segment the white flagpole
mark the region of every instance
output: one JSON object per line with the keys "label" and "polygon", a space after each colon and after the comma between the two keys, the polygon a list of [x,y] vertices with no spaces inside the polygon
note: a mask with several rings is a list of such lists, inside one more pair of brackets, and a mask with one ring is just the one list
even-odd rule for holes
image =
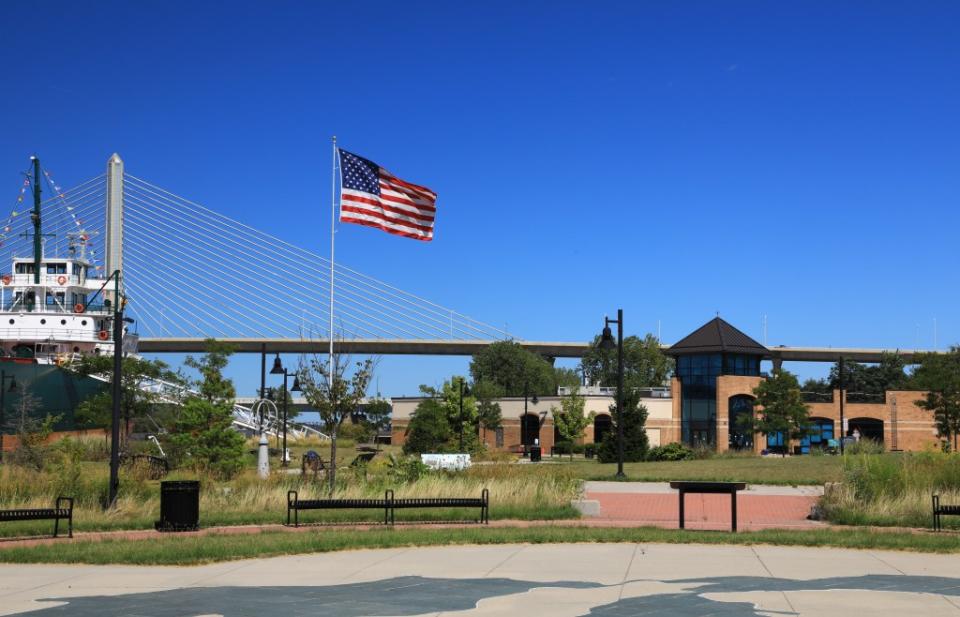
{"label": "white flagpole", "polygon": [[330,243],[330,279],[329,298],[330,302],[329,309],[329,328],[328,332],[329,344],[328,367],[330,385],[332,385],[333,375],[334,330],[334,243],[336,212],[336,177],[337,155],[336,136],[332,136],[332,173],[331,196],[331,220]]}

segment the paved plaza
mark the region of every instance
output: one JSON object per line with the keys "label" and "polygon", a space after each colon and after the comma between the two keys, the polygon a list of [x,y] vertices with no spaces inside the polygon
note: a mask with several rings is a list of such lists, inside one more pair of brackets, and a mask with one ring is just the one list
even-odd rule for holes
{"label": "paved plaza", "polygon": [[[653,526],[665,528],[678,528],[678,492],[662,482],[615,482],[589,481],[584,484],[585,498],[599,502],[600,515],[592,520],[622,526]],[[823,486],[779,486],[749,485],[746,490],[739,492],[737,498],[739,530],[756,530],[772,528],[793,529],[812,529],[824,527],[825,523],[808,520],[811,510],[823,493]],[[731,528],[730,495],[714,494],[688,494],[686,498],[685,513],[686,529],[722,530]]]}
{"label": "paved plaza", "polygon": [[0,615],[91,617],[109,615],[164,617],[221,615],[227,617],[332,615],[350,617],[436,615],[492,616],[497,615],[605,616],[662,615],[680,616],[885,615],[960,616],[960,556],[894,552],[801,548],[643,544],[569,544],[438,547],[351,551],[231,562],[195,567],[76,566],[62,565],[0,565]]}

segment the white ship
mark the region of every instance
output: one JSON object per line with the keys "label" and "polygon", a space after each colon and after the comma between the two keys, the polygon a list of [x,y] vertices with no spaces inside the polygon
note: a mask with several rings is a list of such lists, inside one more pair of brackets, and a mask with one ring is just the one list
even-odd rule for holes
{"label": "white ship", "polygon": [[45,255],[40,206],[40,161],[32,157],[34,206],[31,212],[33,255],[25,257],[13,256],[10,272],[0,274],[0,291],[3,295],[0,310],[0,359],[62,365],[76,359],[81,354],[112,354],[113,350],[113,298],[112,281],[102,277],[87,256],[87,234],[81,230],[68,235],[68,255]]}

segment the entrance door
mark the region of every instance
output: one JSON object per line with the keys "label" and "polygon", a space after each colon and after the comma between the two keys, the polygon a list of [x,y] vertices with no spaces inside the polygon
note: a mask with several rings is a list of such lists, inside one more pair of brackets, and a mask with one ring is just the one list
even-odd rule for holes
{"label": "entrance door", "polygon": [[605,434],[612,430],[612,420],[610,415],[606,414],[600,414],[594,417],[594,443],[601,443]]}

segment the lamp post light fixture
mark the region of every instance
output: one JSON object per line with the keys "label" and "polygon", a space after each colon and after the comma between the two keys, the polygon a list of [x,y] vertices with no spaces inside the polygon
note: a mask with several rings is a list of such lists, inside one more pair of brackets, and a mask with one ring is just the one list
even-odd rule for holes
{"label": "lamp post light fixture", "polygon": [[288,404],[289,394],[287,390],[287,379],[292,376],[294,380],[289,392],[298,392],[302,391],[297,372],[289,373],[283,366],[278,353],[274,362],[271,374],[283,374],[283,385],[282,394],[283,398],[282,417],[282,435],[281,458],[281,466],[288,467],[287,446],[287,434]]}
{"label": "lamp post light fixture", "polygon": [[[617,411],[617,443],[618,465],[617,478],[624,478],[623,461],[624,456],[623,449],[623,382],[624,370],[623,347],[623,310],[618,308],[616,321],[605,317],[605,323],[599,344],[600,349],[607,351],[616,348],[618,364],[617,373],[616,407]],[[610,324],[616,323],[618,327],[616,344],[614,342]]]}
{"label": "lamp post light fixture", "polygon": [[[0,371],[0,463],[3,463],[3,438],[5,427],[5,394],[7,391],[12,392],[16,392],[17,386],[14,375],[7,375],[5,371]],[[10,384],[9,390],[5,389],[6,382],[9,378]]]}

